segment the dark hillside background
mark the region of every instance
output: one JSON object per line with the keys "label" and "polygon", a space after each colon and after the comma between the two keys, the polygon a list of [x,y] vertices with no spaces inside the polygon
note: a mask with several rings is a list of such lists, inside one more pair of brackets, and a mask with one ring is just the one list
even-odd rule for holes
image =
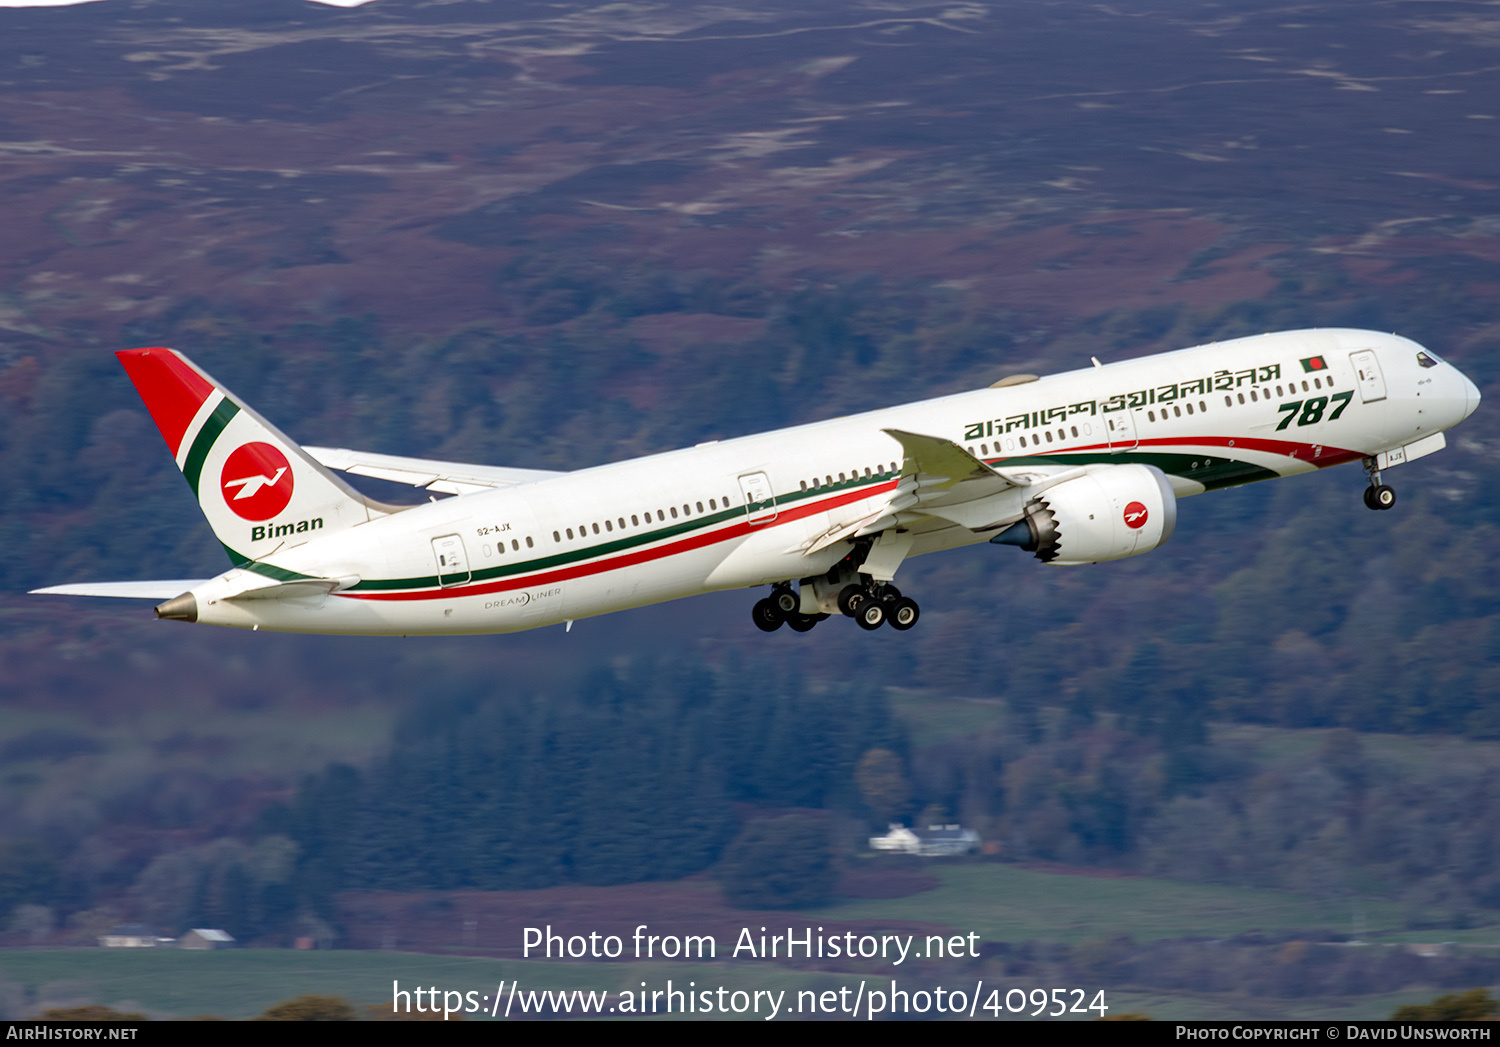
{"label": "dark hillside background", "polygon": [[[267,944],[345,934],[339,891],[520,888],[673,879],[712,868],[750,819],[797,811],[844,853],[886,816],[962,818],[1013,858],[1400,903],[1409,927],[1484,925],[1500,907],[1495,848],[1500,780],[1500,498],[1489,488],[1500,447],[1494,404],[1500,360],[1500,24],[1484,3],[1377,3],[1311,8],[1174,2],[1131,12],[1082,3],[595,5],[384,0],[348,11],[288,0],[235,4],[112,0],[78,7],[0,11],[0,586],[0,906],[15,939],[61,940],[128,915],[176,931],[211,920]],[[303,442],[557,470],[988,385],[1006,373],[1053,371],[1269,330],[1318,324],[1397,330],[1470,373],[1489,399],[1439,454],[1390,473],[1402,500],[1390,514],[1366,511],[1355,467],[1187,500],[1172,542],[1145,558],[1095,567],[1051,570],[1010,549],[977,549],[909,563],[898,580],[925,610],[917,630],[868,634],[835,620],[804,636],[753,630],[750,593],[724,594],[518,636],[408,642],[245,635],[156,622],[142,605],[26,597],[27,588],[70,581],[211,575],[227,566],[111,351],[140,344],[177,347]],[[895,754],[900,802],[882,811],[855,773],[872,749]]]}

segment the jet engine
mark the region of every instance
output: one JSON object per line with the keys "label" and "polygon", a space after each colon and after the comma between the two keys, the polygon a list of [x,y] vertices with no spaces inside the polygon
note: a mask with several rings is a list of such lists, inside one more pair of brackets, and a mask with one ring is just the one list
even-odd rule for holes
{"label": "jet engine", "polygon": [[1013,545],[1034,553],[1041,562],[1058,565],[1076,565],[1124,558],[1159,548],[1173,533],[1176,521],[1176,497],[1165,475],[1155,467],[1137,464],[1108,466],[1050,487],[1027,504],[1024,517],[992,539],[991,543]]}

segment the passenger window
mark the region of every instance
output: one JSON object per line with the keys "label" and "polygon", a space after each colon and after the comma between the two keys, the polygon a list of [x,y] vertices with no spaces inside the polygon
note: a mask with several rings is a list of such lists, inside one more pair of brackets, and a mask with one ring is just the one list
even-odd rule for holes
{"label": "passenger window", "polygon": [[1153,410],[1148,410],[1148,421],[1153,422],[1157,421]]}
{"label": "passenger window", "polygon": [[519,551],[519,542],[513,538],[512,543],[512,547],[513,551]]}
{"label": "passenger window", "polygon": [[525,539],[526,545],[528,549],[535,547],[531,536],[527,536]]}
{"label": "passenger window", "polygon": [[567,528],[566,531],[567,538],[570,540],[574,540],[574,532],[572,528]]}
{"label": "passenger window", "polygon": [[1193,414],[1193,406],[1190,402],[1186,405],[1186,409],[1189,416]]}
{"label": "passenger window", "polygon": [[678,512],[675,506],[670,508],[670,514],[672,519],[678,519]]}
{"label": "passenger window", "polygon": [[605,528],[607,532],[612,532],[613,528],[611,521],[607,520],[605,522]]}
{"label": "passenger window", "polygon": [[632,514],[631,521],[631,526],[639,526],[639,522],[638,518],[636,514]]}
{"label": "passenger window", "polygon": [[1175,406],[1173,408],[1174,416],[1180,418],[1182,415],[1181,407]]}
{"label": "passenger window", "polygon": [[1078,428],[1074,425],[1071,429],[1071,434],[1074,438],[1078,438],[1079,434]]}
{"label": "passenger window", "polygon": [[695,507],[697,512],[701,514],[704,510],[701,501],[695,503]]}
{"label": "passenger window", "polygon": [[554,542],[560,543],[562,539],[560,534],[558,531],[554,531]]}

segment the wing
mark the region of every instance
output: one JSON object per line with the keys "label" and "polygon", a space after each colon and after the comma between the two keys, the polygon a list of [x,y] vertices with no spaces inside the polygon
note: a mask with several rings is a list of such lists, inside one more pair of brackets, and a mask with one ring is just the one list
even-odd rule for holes
{"label": "wing", "polygon": [[449,462],[363,452],[341,448],[303,447],[305,452],[326,468],[410,485],[438,492],[460,495],[477,491],[527,483],[563,475],[561,472]]}
{"label": "wing", "polygon": [[170,599],[204,584],[204,580],[188,580],[126,581],[66,584],[29,591],[34,594],[106,597],[144,599]]}
{"label": "wing", "polygon": [[840,521],[809,544],[804,553],[809,556],[839,541],[874,534],[899,525],[906,526],[921,517],[931,517],[981,533],[1014,523],[1021,516],[1026,501],[1047,487],[1085,472],[1082,467],[1029,465],[1010,468],[993,468],[948,439],[894,429],[882,430],[902,445],[904,457],[900,481],[883,507],[859,519]]}

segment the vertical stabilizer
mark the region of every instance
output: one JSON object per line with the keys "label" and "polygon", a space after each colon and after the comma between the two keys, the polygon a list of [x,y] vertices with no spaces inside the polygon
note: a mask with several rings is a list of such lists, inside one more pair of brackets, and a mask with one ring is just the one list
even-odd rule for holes
{"label": "vertical stabilizer", "polygon": [[263,559],[278,551],[397,511],[356,492],[180,353],[166,348],[141,348],[117,353],[193,491],[208,522],[236,566]]}

